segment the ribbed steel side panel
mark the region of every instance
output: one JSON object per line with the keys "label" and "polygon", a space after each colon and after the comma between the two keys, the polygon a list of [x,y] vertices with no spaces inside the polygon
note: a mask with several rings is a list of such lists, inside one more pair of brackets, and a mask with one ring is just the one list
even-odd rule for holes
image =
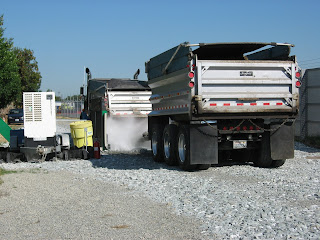
{"label": "ribbed steel side panel", "polygon": [[[149,81],[151,79],[157,78],[164,75],[163,71],[174,54],[179,46],[177,46],[165,52],[150,59],[146,64],[146,70],[148,77]],[[181,46],[173,59],[166,72],[166,74],[169,74],[182,69],[186,67],[188,60],[188,56],[191,51],[190,47]]]}

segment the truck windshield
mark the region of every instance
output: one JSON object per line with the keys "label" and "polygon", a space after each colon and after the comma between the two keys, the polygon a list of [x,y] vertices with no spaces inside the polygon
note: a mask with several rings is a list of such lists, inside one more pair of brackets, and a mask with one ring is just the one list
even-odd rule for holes
{"label": "truck windshield", "polygon": [[10,114],[15,114],[22,113],[22,109],[12,109],[11,111],[10,109]]}

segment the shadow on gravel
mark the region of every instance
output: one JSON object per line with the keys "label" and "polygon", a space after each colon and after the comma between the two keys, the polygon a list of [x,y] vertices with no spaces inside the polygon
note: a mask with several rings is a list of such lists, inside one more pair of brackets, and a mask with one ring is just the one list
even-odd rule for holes
{"label": "shadow on gravel", "polygon": [[320,153],[320,149],[307,146],[304,144],[299,142],[295,142],[295,150],[297,150],[309,153]]}
{"label": "shadow on gravel", "polygon": [[[152,155],[151,150],[139,150],[131,152],[106,152],[101,155],[101,159],[91,159],[89,160],[92,164],[93,167],[100,168],[104,168],[120,170],[131,170],[146,169],[150,170],[159,169],[164,169],[176,171],[183,171],[177,166],[169,166],[164,163],[154,162]],[[214,168],[238,166],[250,166],[254,167],[254,164],[251,162],[227,161],[219,162],[219,164],[210,166]],[[298,142],[295,142],[295,150],[303,151],[310,153],[316,153],[320,152],[320,149],[312,148]]]}
{"label": "shadow on gravel", "polygon": [[90,159],[89,161],[92,163],[93,167],[100,168],[104,168],[120,170],[130,170],[147,169],[151,170],[156,169],[165,169],[169,170],[182,171],[177,167],[172,167],[167,165],[163,163],[154,162],[152,156],[151,151],[142,151],[144,152],[132,153],[109,153],[105,155],[101,155],[101,159]]}
{"label": "shadow on gravel", "polygon": [[[109,153],[105,155],[101,155],[101,159],[90,159],[89,161],[91,162],[93,167],[98,168],[105,168],[119,170],[131,170],[146,169],[150,170],[159,169],[164,169],[176,171],[183,171],[177,166],[169,166],[164,163],[154,162],[152,156],[151,151],[144,151],[139,153]],[[212,165],[213,168],[231,166],[253,166],[253,163],[238,162],[232,161],[223,161],[216,165]]]}
{"label": "shadow on gravel", "polygon": [[229,160],[231,161],[224,161],[218,162],[220,163],[216,165],[212,165],[212,167],[219,167],[234,166],[250,166],[254,167],[254,164],[251,162],[241,162],[235,161]]}

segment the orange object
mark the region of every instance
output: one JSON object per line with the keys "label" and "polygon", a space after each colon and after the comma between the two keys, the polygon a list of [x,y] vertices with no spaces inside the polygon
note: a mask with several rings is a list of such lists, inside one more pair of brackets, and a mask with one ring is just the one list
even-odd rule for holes
{"label": "orange object", "polygon": [[99,141],[95,141],[93,145],[94,149],[94,157],[95,159],[99,159],[101,158],[100,151],[100,145]]}

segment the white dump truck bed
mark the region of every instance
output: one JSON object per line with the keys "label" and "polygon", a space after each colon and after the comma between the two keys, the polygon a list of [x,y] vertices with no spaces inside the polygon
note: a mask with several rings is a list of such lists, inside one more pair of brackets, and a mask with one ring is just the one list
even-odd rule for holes
{"label": "white dump truck bed", "polygon": [[222,61],[198,60],[196,64],[196,81],[194,93],[202,98],[201,105],[204,112],[216,113],[231,112],[235,113],[244,112],[295,112],[298,102],[298,89],[295,85],[296,64],[294,62],[268,61]]}
{"label": "white dump truck bed", "polygon": [[[300,72],[294,57],[289,57],[291,44],[243,43],[235,43],[231,44],[198,44],[199,48],[195,50],[190,49],[196,45],[188,44],[182,44],[151,59],[146,64],[146,70],[149,79],[148,83],[152,91],[151,101],[153,109],[149,116],[170,115],[183,115],[188,119],[202,115],[241,114],[296,114],[298,107],[298,92]],[[273,46],[269,49],[264,49],[260,52],[246,53],[269,45]]]}
{"label": "white dump truck bed", "polygon": [[109,91],[105,100],[105,102],[107,105],[110,115],[117,116],[135,116],[139,115],[146,116],[150,113],[151,109],[151,104],[149,100],[151,93],[150,91]]}

